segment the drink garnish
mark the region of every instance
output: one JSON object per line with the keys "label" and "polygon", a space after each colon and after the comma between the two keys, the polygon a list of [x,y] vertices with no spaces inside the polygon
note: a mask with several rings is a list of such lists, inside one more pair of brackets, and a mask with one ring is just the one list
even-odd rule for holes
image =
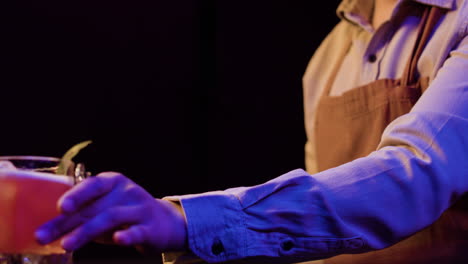
{"label": "drink garnish", "polygon": [[70,167],[73,165],[72,160],[81,150],[93,142],[89,139],[88,141],[84,141],[77,144],[71,147],[62,157],[58,166],[57,170],[57,174],[65,175]]}

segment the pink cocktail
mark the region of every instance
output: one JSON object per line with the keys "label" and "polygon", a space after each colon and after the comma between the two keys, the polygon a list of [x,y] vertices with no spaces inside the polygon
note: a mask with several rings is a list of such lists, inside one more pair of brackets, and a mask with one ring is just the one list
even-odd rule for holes
{"label": "pink cocktail", "polygon": [[64,250],[56,243],[44,246],[39,245],[35,240],[34,233],[37,229],[40,226],[58,215],[56,204],[61,195],[71,188],[73,182],[71,177],[62,176],[45,173],[31,172],[16,170],[12,171],[8,170],[0,170],[0,211],[2,215],[2,219],[0,223],[0,252],[5,253],[22,253],[51,254],[64,253]]}
{"label": "pink cocktail", "polygon": [[[73,174],[75,170],[71,170],[65,175],[55,175],[60,159],[56,158],[28,156],[15,156],[13,157],[0,157],[0,164],[7,162],[12,166],[0,166],[0,258],[20,258],[24,255],[33,258],[38,259],[37,263],[58,263],[47,261],[48,256],[63,256],[71,255],[63,250],[59,240],[47,245],[41,245],[37,243],[34,234],[38,227],[59,215],[57,204],[59,198],[74,185],[75,179]],[[72,263],[70,259],[64,263]],[[18,263],[17,260],[10,263]]]}

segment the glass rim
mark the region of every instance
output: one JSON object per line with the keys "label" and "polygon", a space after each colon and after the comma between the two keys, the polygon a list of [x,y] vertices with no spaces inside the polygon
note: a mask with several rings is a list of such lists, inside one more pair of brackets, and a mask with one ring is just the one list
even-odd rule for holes
{"label": "glass rim", "polygon": [[61,158],[48,156],[44,156],[28,155],[17,155],[1,156],[0,154],[0,160],[26,160],[43,161],[60,162]]}

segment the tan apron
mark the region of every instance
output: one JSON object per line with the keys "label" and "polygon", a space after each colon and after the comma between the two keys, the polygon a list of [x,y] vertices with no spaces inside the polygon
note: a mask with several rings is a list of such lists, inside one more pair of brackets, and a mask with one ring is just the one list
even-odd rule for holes
{"label": "tan apron", "polygon": [[[367,155],[376,149],[386,126],[396,118],[409,112],[422,93],[428,86],[428,78],[419,78],[416,66],[419,58],[442,11],[435,7],[427,7],[422,16],[417,40],[401,79],[381,79],[366,85],[355,88],[339,96],[329,96],[333,80],[342,61],[339,61],[318,104],[316,116],[316,131],[317,164],[320,171],[331,168]],[[448,210],[436,223],[405,240],[385,249],[363,254],[343,255],[325,260],[325,263],[370,263],[375,264],[390,263],[394,264],[421,263],[468,263],[468,246],[468,219],[466,202],[459,201],[456,205]]]}

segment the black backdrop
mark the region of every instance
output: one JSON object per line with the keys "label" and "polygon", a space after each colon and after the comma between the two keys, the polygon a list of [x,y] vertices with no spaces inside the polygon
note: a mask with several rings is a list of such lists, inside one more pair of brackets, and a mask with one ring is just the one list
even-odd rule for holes
{"label": "black backdrop", "polygon": [[[305,137],[303,126],[301,78],[309,59],[319,43],[336,22],[335,9],[339,2],[302,0],[288,1],[267,0],[249,1],[219,1],[211,0],[189,1],[32,0],[2,1],[0,9],[1,44],[0,105],[1,120],[0,155],[29,155],[60,156],[72,145],[83,140],[93,140],[93,144],[81,152],[77,160],[85,162],[92,172],[111,170],[123,172],[157,197],[173,194],[193,193],[258,184],[295,168],[303,168],[303,148]],[[97,245],[89,245],[76,253],[78,257],[138,257],[131,249],[116,250]]]}

